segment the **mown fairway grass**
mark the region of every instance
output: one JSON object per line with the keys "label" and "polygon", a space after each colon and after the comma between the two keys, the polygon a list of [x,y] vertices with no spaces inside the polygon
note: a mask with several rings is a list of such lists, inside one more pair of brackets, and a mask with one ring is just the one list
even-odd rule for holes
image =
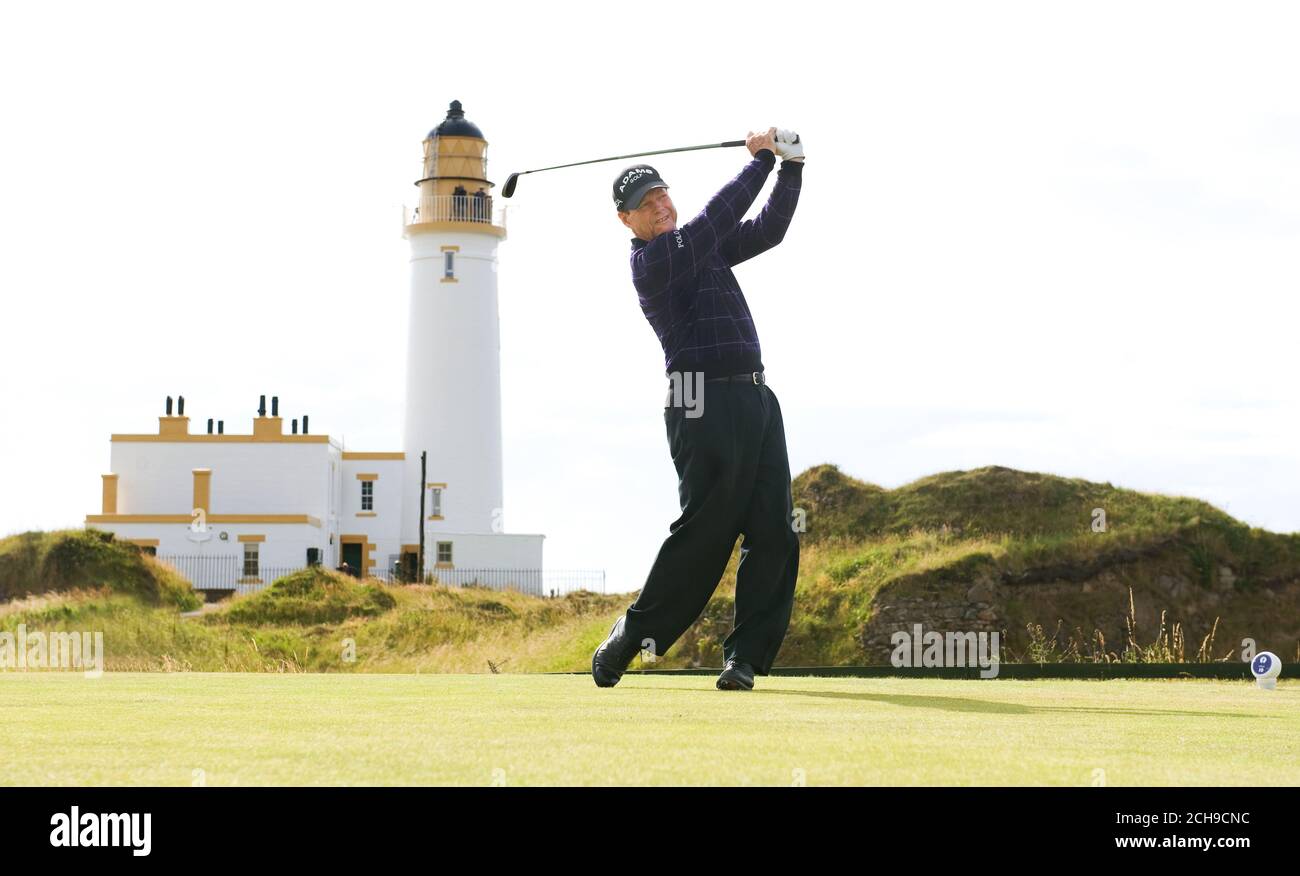
{"label": "mown fairway grass", "polygon": [[596,689],[589,677],[515,674],[417,675],[109,673],[92,680],[75,673],[0,672],[0,784],[192,785],[200,769],[206,785],[388,785],[393,784],[514,785],[790,785],[802,776],[807,785],[1091,785],[1103,775],[1107,785],[1300,785],[1300,687],[1287,682],[1271,694],[1246,683],[1195,681],[965,681],[762,677],[755,692],[719,692],[710,676],[628,676],[614,689]]}

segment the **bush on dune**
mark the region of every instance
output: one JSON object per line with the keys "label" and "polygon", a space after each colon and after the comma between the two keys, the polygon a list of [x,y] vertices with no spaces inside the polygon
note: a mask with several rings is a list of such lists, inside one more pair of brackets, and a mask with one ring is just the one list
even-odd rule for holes
{"label": "bush on dune", "polygon": [[388,611],[396,605],[396,599],[386,586],[378,582],[361,582],[351,576],[320,567],[310,567],[280,578],[264,591],[235,600],[223,614],[213,616],[214,621],[220,618],[231,622],[255,625],[284,624],[307,625],[337,623],[352,617],[373,617]]}
{"label": "bush on dune", "polygon": [[0,600],[6,601],[43,593],[102,588],[136,597],[149,604],[189,610],[197,609],[202,601],[189,585],[177,572],[130,543],[116,540],[112,533],[90,529],[49,532],[30,532],[4,539],[0,544]]}

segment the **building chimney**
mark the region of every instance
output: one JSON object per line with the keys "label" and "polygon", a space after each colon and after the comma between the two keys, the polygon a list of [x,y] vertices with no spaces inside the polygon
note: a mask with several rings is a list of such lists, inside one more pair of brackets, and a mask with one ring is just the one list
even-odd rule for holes
{"label": "building chimney", "polygon": [[183,396],[178,396],[178,401],[177,416],[184,416],[184,404],[185,404]]}
{"label": "building chimney", "polygon": [[279,416],[278,411],[278,396],[272,396],[272,409],[271,416]]}
{"label": "building chimney", "polygon": [[217,434],[224,434],[224,421],[222,420],[217,422]]}
{"label": "building chimney", "polygon": [[261,395],[259,404],[258,413],[259,417],[263,417],[266,416],[266,395]]}
{"label": "building chimney", "polygon": [[308,434],[308,416],[304,415],[302,418],[302,432],[304,435]]}
{"label": "building chimney", "polygon": [[207,434],[213,434],[214,430],[214,419],[210,417],[207,421]]}
{"label": "building chimney", "polygon": [[159,436],[174,437],[188,435],[188,418],[183,415],[183,396],[180,401],[181,410],[178,415],[173,416],[173,397],[166,396],[166,415],[159,417]]}
{"label": "building chimney", "polygon": [[298,421],[296,418],[292,420],[292,434],[297,435],[298,433]]}

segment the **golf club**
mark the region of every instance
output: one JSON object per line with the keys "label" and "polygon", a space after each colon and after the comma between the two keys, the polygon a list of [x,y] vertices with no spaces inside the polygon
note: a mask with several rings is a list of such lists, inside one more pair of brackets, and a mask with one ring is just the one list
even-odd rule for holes
{"label": "golf club", "polygon": [[736,140],[719,143],[669,149],[623,155],[525,171],[510,174],[502,191],[502,197],[511,198],[516,188],[518,177],[525,174],[601,162],[645,156],[714,148],[742,146],[746,144],[746,140]]}

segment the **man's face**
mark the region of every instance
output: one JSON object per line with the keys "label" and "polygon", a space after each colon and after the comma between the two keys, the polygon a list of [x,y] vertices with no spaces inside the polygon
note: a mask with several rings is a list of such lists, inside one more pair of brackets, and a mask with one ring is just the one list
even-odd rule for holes
{"label": "man's face", "polygon": [[657,235],[676,229],[677,213],[666,188],[655,188],[646,193],[637,209],[626,212],[618,212],[622,222],[635,233],[638,238],[648,241],[653,240]]}

